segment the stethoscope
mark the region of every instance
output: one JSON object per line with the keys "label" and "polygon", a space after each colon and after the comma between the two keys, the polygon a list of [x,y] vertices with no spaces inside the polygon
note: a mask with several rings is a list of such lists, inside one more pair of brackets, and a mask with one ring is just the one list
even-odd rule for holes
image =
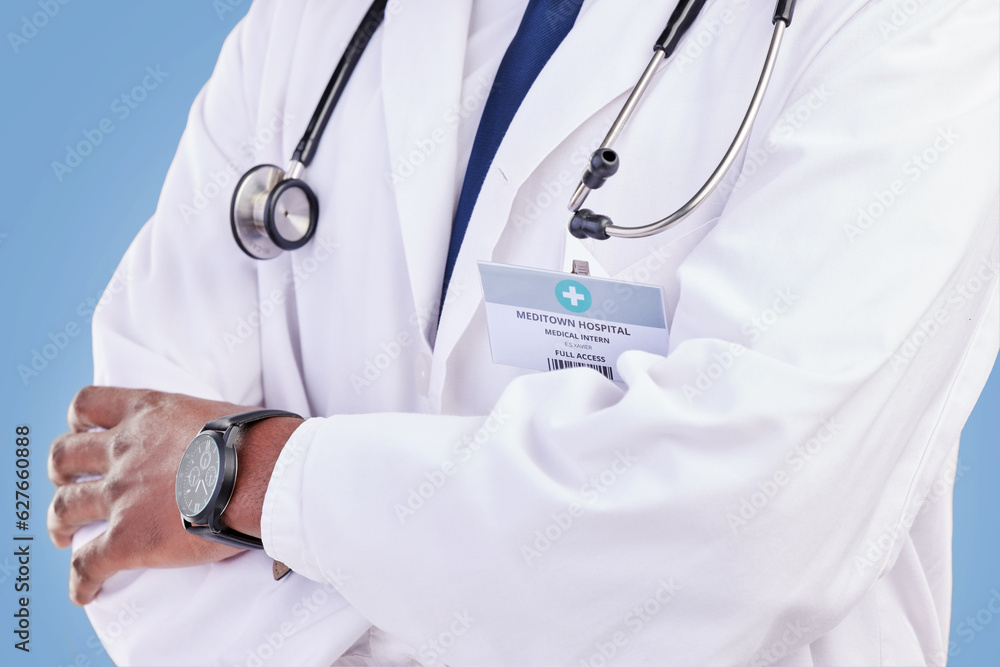
{"label": "stethoscope", "polygon": [[[285,250],[294,250],[307,244],[315,234],[319,211],[317,196],[300,177],[315,155],[322,134],[356,66],[374,33],[383,21],[387,0],[374,0],[344,52],[296,149],[286,170],[270,164],[256,166],[242,176],[235,189],[231,206],[231,225],[237,244],[249,256],[256,259],[271,259]],[[616,225],[606,216],[581,208],[590,192],[603,186],[618,170],[620,162],[612,147],[640,102],[660,64],[671,56],[698,16],[707,0],[680,0],[654,47],[654,56],[636,84],[600,147],[594,152],[568,207],[574,214],[569,226],[570,233],[577,238],[607,239],[612,237],[641,238],[661,232],[687,217],[704,202],[722,180],[747,140],[772,75],[785,30],[791,22],[796,0],[778,0],[773,17],[774,30],[759,80],[747,111],[737,133],[718,166],[706,182],[688,202],[669,216],[644,226],[630,227]]]}
{"label": "stethoscope", "polygon": [[319,212],[318,200],[314,192],[300,176],[313,159],[326,126],[354,70],[374,33],[383,21],[387,0],[374,0],[349,43],[323,93],[302,138],[296,146],[287,170],[270,164],[256,166],[244,174],[236,186],[231,205],[231,225],[237,244],[249,256],[256,259],[272,259],[285,250],[295,250],[307,244],[315,234]]}

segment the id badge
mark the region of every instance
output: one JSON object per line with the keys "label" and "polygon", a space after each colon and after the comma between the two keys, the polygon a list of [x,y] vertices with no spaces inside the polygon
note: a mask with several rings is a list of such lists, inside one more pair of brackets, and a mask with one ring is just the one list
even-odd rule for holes
{"label": "id badge", "polygon": [[478,262],[485,300],[489,339],[494,363],[544,371],[586,366],[599,372],[612,381],[621,382],[616,375],[616,364],[619,356],[626,351],[641,350],[666,356],[669,341],[662,287],[486,262]]}

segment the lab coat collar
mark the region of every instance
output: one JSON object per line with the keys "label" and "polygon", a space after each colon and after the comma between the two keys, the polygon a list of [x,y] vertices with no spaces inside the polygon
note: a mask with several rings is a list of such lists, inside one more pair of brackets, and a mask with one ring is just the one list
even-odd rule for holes
{"label": "lab coat collar", "polygon": [[388,3],[382,45],[382,79],[391,172],[384,176],[392,183],[415,308],[426,339],[433,335],[450,235],[450,223],[454,217],[456,202],[457,124],[449,121],[449,111],[460,103],[472,0],[443,0],[433,3]]}
{"label": "lab coat collar", "polygon": [[[482,301],[476,260],[491,258],[493,250],[509,219],[514,199],[520,188],[545,158],[591,117],[608,107],[609,122],[617,113],[621,104],[652,56],[652,47],[673,8],[671,3],[651,4],[640,0],[593,0],[584,5],[574,27],[541,72],[519,108],[500,146],[477,201],[456,265],[451,284],[464,287],[459,296],[448,299],[440,321],[430,379],[432,401],[443,392],[447,360]],[[553,225],[553,234],[564,234],[568,215],[563,207],[553,206],[551,218],[543,222]]]}

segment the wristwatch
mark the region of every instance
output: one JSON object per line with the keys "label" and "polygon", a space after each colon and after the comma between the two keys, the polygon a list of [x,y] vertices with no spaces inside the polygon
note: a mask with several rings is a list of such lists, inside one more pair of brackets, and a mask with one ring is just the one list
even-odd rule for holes
{"label": "wristwatch", "polygon": [[177,503],[185,529],[190,533],[212,541],[240,548],[263,549],[262,541],[258,538],[241,533],[225,526],[222,521],[222,516],[232,496],[238,470],[237,453],[234,446],[235,432],[239,427],[272,417],[286,416],[302,419],[298,414],[279,410],[255,410],[225,417],[209,422],[188,446],[181,459],[177,473],[175,490]]}

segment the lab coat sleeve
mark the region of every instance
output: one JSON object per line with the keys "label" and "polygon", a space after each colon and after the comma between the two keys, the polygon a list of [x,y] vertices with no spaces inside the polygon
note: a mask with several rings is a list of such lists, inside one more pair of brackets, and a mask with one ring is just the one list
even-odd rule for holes
{"label": "lab coat sleeve", "polygon": [[800,649],[835,627],[893,563],[924,500],[937,480],[947,480],[946,460],[989,372],[997,350],[998,73],[995,4],[951,3],[920,15],[882,37],[870,13],[862,11],[797,66],[798,77],[771,93],[781,110],[767,112],[747,151],[766,156],[747,169],[714,228],[680,267],[681,292],[673,319],[669,355],[630,352],[618,362],[625,391],[586,369],[527,375],[510,382],[490,415],[467,417],[412,415],[344,415],[308,421],[290,440],[276,466],[265,500],[263,536],[267,551],[307,576],[333,584],[372,623],[413,646],[423,661],[456,664],[587,664],[612,650],[629,663],[694,665],[761,664]]}
{"label": "lab coat sleeve", "polygon": [[[95,383],[162,390],[249,405],[262,404],[259,339],[248,335],[237,345],[227,342],[238,322],[254,310],[257,297],[256,270],[249,258],[241,261],[227,222],[231,188],[253,159],[275,162],[282,151],[282,109],[259,112],[256,98],[277,2],[255,2],[244,20],[227,39],[212,78],[197,97],[154,215],[131,245],[94,316]],[[295,575],[277,583],[271,577],[271,560],[261,552],[248,552],[217,564],[173,570],[125,571],[111,578],[86,612],[115,664],[255,664],[279,643],[297,664],[329,664],[369,626],[334,591]],[[102,524],[80,531],[75,547],[103,530]],[[250,154],[251,145],[260,147],[257,155]],[[286,11],[294,15],[295,7],[286,3]],[[222,259],[227,271],[217,270]]]}

